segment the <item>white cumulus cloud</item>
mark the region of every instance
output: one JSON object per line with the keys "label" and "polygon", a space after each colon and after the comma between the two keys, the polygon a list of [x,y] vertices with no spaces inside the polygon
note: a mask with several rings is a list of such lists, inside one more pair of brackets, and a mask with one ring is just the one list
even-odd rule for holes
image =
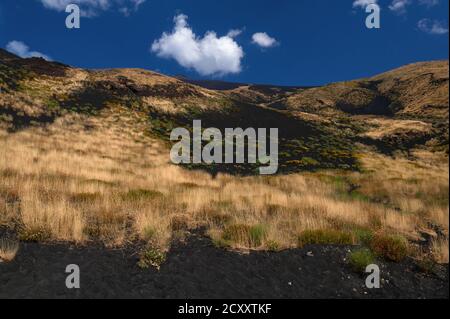
{"label": "white cumulus cloud", "polygon": [[252,39],[253,40],[252,43],[256,44],[261,47],[264,48],[269,48],[278,45],[278,43],[276,39],[269,36],[267,33],[263,32],[261,32],[253,34]]}
{"label": "white cumulus cloud", "polygon": [[139,6],[143,4],[147,0],[39,0],[46,8],[58,11],[64,11],[69,4],[75,4],[79,6],[83,15],[89,17],[96,16],[99,12],[108,10],[113,7],[117,7],[119,11],[120,11],[126,15],[128,15],[132,12],[138,10]]}
{"label": "white cumulus cloud", "polygon": [[228,74],[235,74],[241,72],[241,62],[244,56],[244,52],[241,46],[235,41],[234,37],[240,33],[235,30],[231,30],[227,35],[219,37],[214,31],[209,31],[202,37],[197,36],[188,24],[186,15],[180,14],[174,18],[175,27],[170,33],[164,32],[160,39],[154,41],[151,47],[151,51],[155,53],[161,58],[174,59],[183,67],[194,70],[202,75],[213,75],[222,76]]}
{"label": "white cumulus cloud", "polygon": [[437,35],[443,35],[448,33],[449,32],[448,27],[445,23],[440,21],[427,19],[423,19],[418,22],[418,29],[426,33]]}
{"label": "white cumulus cloud", "polygon": [[377,4],[378,1],[376,0],[354,0],[353,3],[353,8],[360,8],[364,9],[369,5],[373,4]]}
{"label": "white cumulus cloud", "polygon": [[30,48],[24,43],[23,42],[14,40],[14,41],[9,42],[6,47],[6,50],[23,58],[39,57],[49,61],[52,59],[50,57],[42,53],[35,51],[30,50]]}
{"label": "white cumulus cloud", "polygon": [[229,31],[228,34],[229,37],[234,38],[238,36],[242,33],[242,30],[238,29],[233,29]]}
{"label": "white cumulus cloud", "polygon": [[409,0],[393,0],[391,4],[389,5],[389,9],[394,12],[400,14],[404,14],[405,12],[406,14],[407,6],[411,4],[411,1]]}

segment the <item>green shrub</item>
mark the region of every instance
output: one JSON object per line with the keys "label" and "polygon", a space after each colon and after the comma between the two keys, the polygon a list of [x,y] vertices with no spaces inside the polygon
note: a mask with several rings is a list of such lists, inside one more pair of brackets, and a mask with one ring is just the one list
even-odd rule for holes
{"label": "green shrub", "polygon": [[370,246],[370,244],[372,241],[374,237],[373,232],[369,230],[363,229],[359,229],[354,232],[354,233],[357,240],[359,244],[366,246]]}
{"label": "green shrub", "polygon": [[231,246],[229,241],[226,240],[222,238],[214,238],[213,241],[214,246],[218,248],[227,248]]}
{"label": "green shrub", "polygon": [[139,261],[138,263],[138,267],[142,269],[147,269],[151,267],[155,267],[155,268],[159,269],[162,264],[166,261],[166,253],[165,253],[158,249],[151,247],[147,247],[141,252]]}
{"label": "green shrub", "polygon": [[306,245],[316,244],[329,245],[352,245],[354,242],[353,236],[351,233],[334,230],[306,230],[301,233],[298,238],[298,244],[300,248]]}
{"label": "green shrub", "polygon": [[364,249],[360,249],[355,251],[351,253],[349,258],[350,264],[355,271],[360,272],[364,272],[367,266],[375,263],[375,257],[373,253],[369,249],[365,248]]}
{"label": "green shrub", "polygon": [[376,235],[372,240],[370,245],[372,250],[378,255],[390,261],[399,262],[406,258],[408,253],[408,247],[407,240],[401,236],[383,235]]}
{"label": "green shrub", "polygon": [[265,227],[262,225],[255,225],[257,226],[252,226],[250,229],[250,241],[253,247],[257,247],[262,245],[263,240],[265,239],[267,235],[267,231]]}

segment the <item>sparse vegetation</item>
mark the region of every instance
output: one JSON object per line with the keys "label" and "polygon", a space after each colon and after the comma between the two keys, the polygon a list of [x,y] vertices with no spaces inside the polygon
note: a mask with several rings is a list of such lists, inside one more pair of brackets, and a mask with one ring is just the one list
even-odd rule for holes
{"label": "sparse vegetation", "polygon": [[330,245],[334,244],[341,245],[350,245],[354,244],[354,240],[351,233],[330,229],[322,229],[320,230],[306,230],[302,232],[299,236],[298,240],[298,244],[301,248],[302,246],[315,244]]}
{"label": "sparse vegetation", "polygon": [[358,229],[354,231],[355,236],[359,244],[368,247],[372,241],[374,236],[373,232],[370,230],[362,229]]}
{"label": "sparse vegetation", "polygon": [[226,242],[230,242],[239,246],[253,248],[257,248],[262,245],[263,241],[266,237],[266,230],[264,226],[260,225],[251,226],[240,224],[229,225],[224,231],[223,234],[223,238]]}
{"label": "sparse vegetation", "polygon": [[380,234],[382,235],[376,235],[372,240],[370,245],[372,250],[378,255],[391,261],[398,262],[402,261],[407,256],[408,252],[408,245],[406,239],[400,236],[388,235]]}
{"label": "sparse vegetation", "polygon": [[362,248],[357,250],[350,253],[349,260],[350,264],[355,271],[360,272],[364,272],[367,266],[375,263],[375,257],[371,250],[366,248]]}
{"label": "sparse vegetation", "polygon": [[[36,74],[30,69],[21,71],[0,64],[0,86],[6,89],[0,96],[0,225],[16,231],[22,241],[69,241],[81,244],[98,240],[109,246],[119,246],[129,242],[144,241],[157,248],[143,253],[141,261],[150,266],[158,263],[178,233],[204,227],[218,247],[277,250],[312,244],[364,245],[381,257],[397,261],[409,255],[408,240],[418,240],[422,231],[437,235],[432,248],[434,261],[448,262],[449,173],[448,154],[427,148],[425,144],[408,146],[407,152],[380,152],[380,145],[364,144],[366,138],[386,140],[383,132],[390,136],[411,128],[429,135],[438,134],[425,122],[393,119],[375,121],[372,117],[350,116],[329,117],[327,111],[318,116],[303,108],[301,114],[274,111],[267,107],[236,102],[236,96],[181,84],[177,80],[146,71],[133,70],[85,71],[63,67],[55,77],[51,72]],[[196,116],[205,121],[204,126],[222,127],[226,118],[229,126],[279,126],[283,128],[280,152],[280,174],[275,176],[255,176],[253,167],[182,167],[169,164],[168,131],[176,125],[189,123]],[[357,104],[366,96],[358,94],[351,98]],[[445,137],[435,136],[441,145]],[[438,131],[445,135],[446,125]]]}
{"label": "sparse vegetation", "polygon": [[166,253],[165,253],[158,249],[152,247],[148,247],[144,249],[143,249],[140,255],[140,260],[139,258],[138,266],[143,269],[146,269],[152,267],[159,269],[166,259]]}
{"label": "sparse vegetation", "polygon": [[268,251],[277,252],[279,249],[280,251],[280,246],[277,241],[272,240],[269,240],[266,242],[266,246]]}
{"label": "sparse vegetation", "polygon": [[16,256],[18,252],[19,248],[19,244],[17,241],[5,238],[1,238],[0,241],[0,261],[7,262],[11,262]]}
{"label": "sparse vegetation", "polygon": [[441,239],[433,240],[432,247],[432,256],[435,261],[440,264],[448,264],[449,262],[449,245],[448,238],[444,239]]}
{"label": "sparse vegetation", "polygon": [[[415,166],[413,160],[395,159],[370,153],[360,157],[366,171],[354,172],[326,171],[266,177],[236,177],[220,174],[215,178],[201,171],[190,171],[168,164],[163,146],[150,137],[135,139],[135,127],[117,126],[106,113],[103,118],[90,118],[92,128],[88,131],[79,130],[77,123],[72,127],[55,123],[50,133],[36,128],[1,137],[0,172],[2,177],[0,185],[1,223],[17,229],[21,238],[28,241],[65,240],[81,242],[100,239],[108,245],[116,246],[137,238],[148,241],[157,239],[161,247],[169,247],[173,231],[204,226],[216,232],[215,240],[223,246],[278,250],[311,243],[351,244],[356,243],[368,245],[375,233],[399,233],[413,239],[419,236],[417,229],[437,225],[448,232],[448,205],[444,194],[448,189],[448,178],[441,171],[448,171],[447,164],[436,159],[425,159],[426,153],[418,153],[424,166]],[[339,195],[351,189],[351,185],[358,185],[358,191],[370,200]],[[233,234],[231,225],[250,225]],[[256,225],[265,225],[261,228],[249,229]],[[102,142],[106,139],[111,141],[107,146]],[[385,174],[389,174],[390,180],[385,180]],[[123,121],[131,121],[124,116]]]}
{"label": "sparse vegetation", "polygon": [[24,226],[19,232],[19,238],[21,241],[30,242],[43,242],[51,239],[51,232],[50,230],[45,228],[46,227],[33,226],[35,227],[29,226]]}

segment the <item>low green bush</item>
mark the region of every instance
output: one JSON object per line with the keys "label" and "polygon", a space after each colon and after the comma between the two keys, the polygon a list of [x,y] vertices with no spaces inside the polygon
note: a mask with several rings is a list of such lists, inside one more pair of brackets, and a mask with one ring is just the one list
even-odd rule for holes
{"label": "low green bush", "polygon": [[166,253],[156,248],[152,247],[148,247],[141,251],[140,258],[138,263],[138,267],[142,269],[147,269],[151,267],[155,267],[155,268],[159,269],[162,264],[166,261]]}
{"label": "low green bush", "polygon": [[370,246],[371,241],[373,240],[374,236],[373,232],[370,230],[363,229],[359,229],[355,231],[354,232],[355,236],[359,244],[366,246]]}
{"label": "low green bush", "polygon": [[354,251],[350,254],[349,259],[350,264],[355,271],[360,272],[364,272],[367,266],[375,263],[375,256],[370,249],[365,248]]}
{"label": "low green bush", "polygon": [[306,245],[316,244],[329,245],[351,245],[355,242],[352,233],[346,232],[335,230],[306,230],[301,233],[298,238],[298,244],[300,248]]}

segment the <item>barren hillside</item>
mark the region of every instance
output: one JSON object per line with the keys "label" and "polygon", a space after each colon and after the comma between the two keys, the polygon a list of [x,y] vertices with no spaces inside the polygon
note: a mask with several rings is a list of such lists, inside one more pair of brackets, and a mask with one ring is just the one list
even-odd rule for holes
{"label": "barren hillside", "polygon": [[417,63],[369,78],[360,80],[332,84],[322,87],[302,90],[290,96],[284,101],[277,103],[282,104],[288,109],[321,114],[347,113],[352,114],[369,114],[426,118],[444,119],[448,117],[448,104],[449,72],[448,61],[438,61],[434,62]]}
{"label": "barren hillside", "polygon": [[[448,62],[433,62],[405,67],[370,79],[293,91],[277,88],[248,86],[224,90],[208,89],[154,72],[134,69],[85,70],[39,59],[21,59],[0,49],[0,227],[7,227],[20,241],[70,241],[84,244],[97,241],[113,247],[139,242],[140,267],[159,266],[173,241],[181,241],[193,230],[202,228],[218,247],[275,251],[312,244],[339,244],[367,246],[385,259],[401,259],[408,255],[417,258],[430,257],[439,262],[448,262],[448,123],[443,119],[448,112]],[[180,167],[169,163],[169,133],[176,126],[191,127],[193,119],[201,119],[206,127],[278,127],[280,131],[280,169],[278,175],[267,177],[255,176],[255,165],[191,165]],[[392,253],[390,244],[401,250]]]}

